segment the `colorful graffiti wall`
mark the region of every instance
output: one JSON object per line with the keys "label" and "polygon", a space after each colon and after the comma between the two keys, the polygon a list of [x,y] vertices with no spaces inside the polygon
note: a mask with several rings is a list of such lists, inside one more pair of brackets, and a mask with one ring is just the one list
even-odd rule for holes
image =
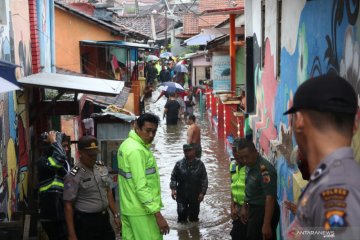
{"label": "colorful graffiti wall", "polygon": [[[360,96],[360,30],[359,1],[316,0],[310,1],[300,0],[296,1],[288,0],[279,1],[275,0],[247,0],[245,10],[247,14],[246,24],[247,28],[246,35],[253,38],[254,69],[255,83],[256,110],[251,117],[251,126],[254,133],[254,142],[263,155],[276,165],[278,173],[278,200],[280,205],[285,198],[295,202],[304,184],[298,174],[298,170],[291,159],[291,154],[296,144],[292,135],[289,116],[284,116],[283,113],[291,103],[294,93],[299,85],[308,78],[331,72],[335,72],[344,77],[349,81]],[[283,233],[294,216],[282,207],[280,229]],[[358,130],[353,142],[353,147],[359,160],[360,156],[360,134]],[[276,22],[280,12],[281,26]],[[265,3],[265,8],[261,6]],[[253,22],[248,25],[249,21]]]}
{"label": "colorful graffiti wall", "polygon": [[[29,145],[27,115],[25,104],[24,95],[20,96],[13,92],[0,94],[0,210],[1,218],[11,219],[12,212],[17,211],[20,203],[26,204],[28,193],[28,177]],[[0,25],[0,59],[14,63],[20,66],[16,71],[17,78],[31,74],[30,38],[28,1],[5,1],[6,15],[6,25]]]}

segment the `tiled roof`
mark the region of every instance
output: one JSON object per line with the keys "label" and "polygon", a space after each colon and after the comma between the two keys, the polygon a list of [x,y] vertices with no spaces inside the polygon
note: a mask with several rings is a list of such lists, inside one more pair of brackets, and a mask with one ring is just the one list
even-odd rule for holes
{"label": "tiled roof", "polygon": [[144,34],[148,36],[152,36],[151,25],[151,21],[150,16],[120,16],[116,18],[115,22],[116,24],[120,24],[127,27],[133,29],[137,29],[135,30],[140,31]]}
{"label": "tiled roof", "polygon": [[111,22],[107,22],[94,17],[93,15],[89,15],[90,12],[94,13],[95,11],[91,12],[91,6],[93,5],[86,3],[80,3],[66,4],[56,0],[55,2],[55,6],[79,16],[87,19],[98,24],[106,27],[113,31],[117,32],[122,35],[129,36],[139,39],[143,40],[144,39],[150,39],[151,37],[143,33],[139,32],[120,24],[114,24]]}
{"label": "tiled roof", "polygon": [[200,30],[199,30],[198,26],[199,22],[199,18],[194,14],[193,13],[183,14],[183,22],[184,28],[183,33],[186,34],[198,34]]}
{"label": "tiled roof", "polygon": [[[192,13],[184,14],[183,17],[184,28],[183,32],[185,35],[190,34],[198,34],[202,29],[214,27],[225,21],[229,18],[229,14],[205,16],[195,14],[196,12],[192,10]],[[200,0],[198,7],[198,14],[208,10],[224,9],[237,7],[244,6],[244,1],[242,0],[227,1],[209,0]]]}

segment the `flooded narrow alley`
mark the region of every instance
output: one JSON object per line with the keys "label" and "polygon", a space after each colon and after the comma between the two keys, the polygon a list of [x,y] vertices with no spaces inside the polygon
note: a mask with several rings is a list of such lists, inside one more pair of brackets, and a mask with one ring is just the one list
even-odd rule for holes
{"label": "flooded narrow alley", "polygon": [[[201,119],[197,104],[194,113],[197,119],[197,122],[201,129],[201,138],[203,152],[202,159],[207,169],[209,184],[208,190],[200,209],[199,223],[178,224],[177,221],[176,201],[171,198],[171,191],[169,187],[171,173],[175,163],[183,157],[182,145],[186,142],[186,135],[188,126],[183,119],[177,126],[166,126],[166,121],[162,120],[157,132],[153,149],[159,167],[163,201],[164,205],[162,212],[171,227],[170,234],[163,238],[169,240],[184,239],[230,239],[231,221],[229,212],[230,202],[230,180],[228,170],[229,161],[222,141],[217,139],[215,134],[211,129],[211,125],[204,114],[204,119]],[[156,114],[162,118],[164,106],[167,98],[163,97],[157,102],[153,104],[153,100],[158,98],[159,92],[154,92],[152,98],[148,99],[145,106],[146,111]]]}

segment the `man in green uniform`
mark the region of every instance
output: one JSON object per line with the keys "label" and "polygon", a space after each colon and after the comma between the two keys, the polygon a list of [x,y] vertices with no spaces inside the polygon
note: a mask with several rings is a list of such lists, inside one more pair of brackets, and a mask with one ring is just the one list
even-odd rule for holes
{"label": "man in green uniform", "polygon": [[252,142],[246,139],[241,139],[241,141],[238,145],[238,158],[242,159],[245,163],[247,172],[245,184],[245,202],[241,209],[241,213],[240,215],[242,223],[247,223],[247,240],[272,239],[276,239],[276,229],[279,219],[279,207],[277,201],[277,176],[275,168],[273,167],[271,163],[260,156]]}
{"label": "man in green uniform", "polygon": [[246,239],[247,228],[246,224],[242,223],[240,219],[240,211],[241,207],[244,203],[245,193],[245,178],[246,174],[245,167],[243,159],[239,157],[239,148],[241,141],[240,137],[233,140],[232,149],[233,155],[235,160],[232,160],[230,164],[231,186],[231,217],[233,220],[233,227],[230,233],[233,240],[238,239]]}
{"label": "man in green uniform", "polygon": [[157,165],[154,157],[150,149],[150,145],[154,139],[160,119],[157,116],[149,113],[144,113],[137,119],[134,130],[130,131],[129,136],[121,145],[118,151],[118,155],[119,177],[118,176],[120,199],[120,203],[122,226],[122,240],[135,239],[144,239],[155,240],[162,239],[162,235],[169,233],[169,226],[159,210],[163,207],[161,199],[160,179]]}

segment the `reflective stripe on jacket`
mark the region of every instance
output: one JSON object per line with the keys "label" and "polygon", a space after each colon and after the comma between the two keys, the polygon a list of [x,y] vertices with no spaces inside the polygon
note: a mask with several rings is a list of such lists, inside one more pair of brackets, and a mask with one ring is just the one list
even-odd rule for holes
{"label": "reflective stripe on jacket", "polygon": [[146,145],[133,129],[129,134],[129,136],[121,145],[118,151],[117,159],[118,159],[119,174],[118,179],[119,184],[120,202],[121,213],[130,216],[135,216],[152,214],[159,211],[163,205],[161,199],[160,179],[156,162],[152,153],[149,149],[150,145]]}
{"label": "reflective stripe on jacket", "polygon": [[56,178],[53,181],[44,183],[40,185],[39,192],[41,193],[47,191],[63,191],[64,185],[63,180]]}
{"label": "reflective stripe on jacket", "polygon": [[234,202],[240,204],[240,205],[244,203],[245,193],[245,179],[246,175],[245,166],[241,167],[235,162],[237,161],[232,161],[230,164],[231,184],[231,189],[232,197]]}

